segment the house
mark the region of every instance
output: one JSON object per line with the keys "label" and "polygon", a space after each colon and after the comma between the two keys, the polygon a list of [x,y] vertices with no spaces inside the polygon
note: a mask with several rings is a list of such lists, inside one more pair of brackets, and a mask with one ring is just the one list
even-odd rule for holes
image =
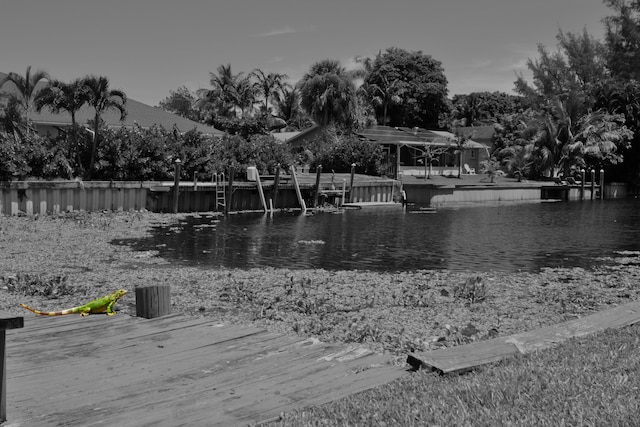
{"label": "house", "polygon": [[318,125],[314,125],[302,131],[284,132],[274,132],[270,134],[278,140],[287,143],[293,152],[300,152],[311,142],[321,135],[322,131],[322,127]]}
{"label": "house", "polygon": [[[109,128],[132,127],[138,125],[144,128],[148,128],[154,125],[158,125],[170,130],[176,127],[181,132],[186,132],[194,128],[204,134],[215,136],[221,136],[225,133],[214,128],[165,111],[158,107],[153,107],[130,98],[126,102],[127,117],[121,123],[119,112],[111,110],[104,113],[100,116]],[[41,136],[49,134],[55,136],[65,128],[71,126],[71,116],[66,110],[56,114],[44,108],[41,112],[30,111],[29,116],[30,121]],[[76,121],[78,125],[88,127],[88,122],[94,119],[95,113],[92,107],[85,105],[76,113]],[[0,87],[0,104],[5,105],[11,93],[15,93],[16,87],[10,82]],[[0,72],[0,81],[7,75]]]}
{"label": "house", "polygon": [[[460,154],[456,135],[449,132],[429,130],[421,128],[395,127],[377,125],[357,132],[358,136],[364,140],[370,141],[381,145],[385,154],[386,175],[398,179],[400,175],[457,174],[458,170],[458,158],[460,158],[460,164],[467,164],[470,170],[478,170],[481,161],[488,157],[488,146],[472,139],[465,141]],[[430,151],[434,155],[429,172],[427,172],[428,164],[427,155]]]}

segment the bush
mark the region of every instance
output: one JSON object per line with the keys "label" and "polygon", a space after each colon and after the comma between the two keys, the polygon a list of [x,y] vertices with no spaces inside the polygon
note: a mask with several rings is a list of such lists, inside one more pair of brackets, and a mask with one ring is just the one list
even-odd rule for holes
{"label": "bush", "polygon": [[[322,165],[324,171],[328,171],[332,170],[339,173],[343,173],[350,172],[352,163],[356,163],[356,172],[359,173],[373,175],[380,175],[385,171],[382,162],[384,157],[381,146],[379,144],[361,140],[353,135],[347,135],[341,134],[334,129],[328,128],[306,148],[312,153],[310,157],[307,153],[306,156],[313,159],[311,163],[312,168],[315,169],[318,165]],[[299,154],[304,156],[304,151]]]}

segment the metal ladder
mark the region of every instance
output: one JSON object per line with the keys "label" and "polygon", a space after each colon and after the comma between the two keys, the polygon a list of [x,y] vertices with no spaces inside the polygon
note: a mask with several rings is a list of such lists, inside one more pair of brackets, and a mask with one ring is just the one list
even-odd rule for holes
{"label": "metal ladder", "polygon": [[225,178],[224,173],[216,173],[215,176],[216,198],[216,210],[224,210],[226,206],[226,193],[224,184]]}

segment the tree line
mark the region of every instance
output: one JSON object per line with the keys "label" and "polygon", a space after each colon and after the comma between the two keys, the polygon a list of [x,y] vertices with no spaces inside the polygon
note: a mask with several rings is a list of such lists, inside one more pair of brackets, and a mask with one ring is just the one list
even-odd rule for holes
{"label": "tree line", "polygon": [[[34,176],[45,177],[57,173],[61,176],[111,177],[118,179],[162,179],[170,175],[171,161],[189,150],[193,159],[184,163],[183,174],[206,173],[233,165],[244,168],[247,162],[261,163],[268,169],[280,165],[304,163],[338,171],[355,162],[366,173],[379,174],[384,170],[381,150],[356,138],[357,130],[375,124],[449,130],[457,135],[460,151],[468,138],[473,138],[473,128],[462,133],[463,128],[483,125],[495,128],[494,149],[483,166],[486,171],[502,170],[515,176],[535,178],[577,174],[581,169],[606,169],[608,177],[638,183],[640,174],[640,75],[640,2],[621,0],[603,0],[614,14],[604,18],[605,38],[601,41],[586,33],[558,33],[555,51],[540,44],[537,58],[530,58],[527,65],[532,75],[531,82],[521,75],[516,76],[513,94],[498,92],[477,92],[448,98],[447,79],[441,62],[422,52],[391,47],[372,57],[356,57],[357,69],[346,69],[338,60],[326,59],[314,63],[299,81],[292,85],[287,75],[256,70],[235,73],[229,63],[210,73],[210,87],[193,92],[181,86],[160,102],[161,108],[227,132],[222,139],[158,128],[111,131],[101,127],[101,114],[112,107],[126,115],[126,94],[108,89],[108,78],[90,76],[67,83],[52,80],[44,73],[10,74],[8,78],[19,88],[19,94],[0,110],[0,148],[7,157],[0,162],[0,177]],[[77,131],[77,125],[57,139],[38,137],[29,131],[29,110],[47,108],[71,113],[84,104],[96,109],[91,134]],[[314,124],[324,127],[321,136],[298,152],[281,151],[269,132],[303,130]],[[46,162],[37,152],[58,159],[59,166],[37,167]],[[48,82],[38,94],[33,92],[38,81]],[[249,152],[263,153],[261,160]]]}

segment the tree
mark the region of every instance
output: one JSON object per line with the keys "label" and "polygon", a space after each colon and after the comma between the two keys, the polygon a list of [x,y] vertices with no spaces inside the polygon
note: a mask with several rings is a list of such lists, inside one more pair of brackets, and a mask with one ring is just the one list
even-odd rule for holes
{"label": "tree", "polygon": [[517,177],[520,182],[523,177],[529,176],[530,170],[532,164],[530,160],[533,149],[533,144],[527,143],[523,145],[513,145],[502,149],[499,154],[502,159],[502,164],[505,168],[508,174],[513,177]]}
{"label": "tree", "polygon": [[605,49],[602,43],[592,37],[584,30],[582,34],[564,33],[560,30],[556,38],[558,42],[558,51],[550,53],[544,45],[538,45],[539,59],[528,59],[527,65],[533,75],[533,87],[520,74],[515,83],[516,91],[527,99],[535,107],[542,107],[551,98],[559,98],[561,102],[565,103],[570,99],[577,100],[582,104],[584,113],[593,106],[592,94],[594,87],[606,77],[607,73],[605,65]]}
{"label": "tree", "polygon": [[284,80],[289,78],[286,74],[272,73],[265,74],[261,69],[256,69],[251,72],[251,74],[257,81],[253,84],[258,94],[259,93],[263,100],[263,104],[261,108],[263,113],[268,113],[271,107],[270,98],[275,101],[279,100],[283,92],[286,88],[290,88],[290,85]]}
{"label": "tree", "polygon": [[394,80],[390,82],[386,76],[382,76],[379,83],[364,83],[359,89],[364,93],[366,98],[370,101],[374,108],[382,108],[382,125],[386,125],[388,120],[388,110],[389,106],[399,104],[402,102],[401,96],[404,90],[400,80]]}
{"label": "tree", "polygon": [[420,51],[411,52],[398,48],[392,47],[377,55],[369,72],[365,78],[364,84],[368,86],[375,85],[390,95],[389,100],[396,96],[400,97],[400,102],[388,102],[379,104],[376,113],[384,119],[384,108],[387,107],[389,118],[389,125],[394,126],[419,126],[427,128],[439,128],[443,126],[443,116],[449,113],[447,82],[441,62],[436,60]]}
{"label": "tree", "polygon": [[469,94],[461,95],[455,95],[452,99],[452,108],[451,119],[463,126],[469,126],[493,124],[502,121],[504,117],[518,112],[527,106],[525,100],[522,96],[518,96],[496,91],[497,92],[473,92]]}
{"label": "tree", "polygon": [[616,15],[605,17],[603,21],[605,25],[605,41],[607,48],[607,65],[613,76],[625,80],[640,80],[640,3],[636,0],[629,1],[625,0],[604,0],[605,4],[616,12]]}
{"label": "tree", "polygon": [[196,98],[192,92],[185,86],[181,86],[175,91],[171,91],[168,97],[159,102],[159,106],[166,111],[170,112],[195,121],[199,120],[199,111],[194,107],[196,102]]}
{"label": "tree", "polygon": [[232,101],[235,107],[239,109],[242,117],[247,117],[252,115],[254,105],[256,102],[256,95],[257,93],[256,88],[252,82],[250,76],[243,76],[240,74],[237,79],[233,93]]}
{"label": "tree", "polygon": [[251,81],[250,76],[244,76],[244,73],[233,74],[231,64],[225,65],[220,65],[217,69],[217,74],[210,73],[210,82],[212,89],[202,89],[197,92],[198,99],[196,105],[201,111],[210,113],[207,122],[211,123],[213,120],[213,116],[232,117],[238,117],[239,113],[243,116],[250,112],[256,100],[256,91]]}
{"label": "tree", "polygon": [[601,165],[608,164],[615,164],[621,160],[619,153],[621,149],[626,147],[633,134],[624,124],[624,116],[608,114],[602,111],[598,111],[583,115],[576,114],[578,110],[566,107],[557,97],[547,111],[540,112],[536,120],[531,125],[530,131],[532,136],[531,141],[534,146],[531,157],[538,174],[555,176],[561,171],[566,175],[570,175],[572,169],[586,166],[585,157]]}
{"label": "tree", "polygon": [[318,125],[325,126],[331,123],[335,123],[349,127],[354,123],[354,112],[356,106],[354,76],[341,65],[339,61],[326,59],[313,64],[308,73],[306,73],[298,84],[301,98],[301,106],[313,119]]}
{"label": "tree", "polygon": [[287,124],[286,129],[293,130],[302,130],[310,127],[313,123],[307,114],[302,110],[300,92],[296,87],[290,89],[286,88],[283,89],[281,97],[278,99],[274,100],[274,112],[276,116],[284,120]]}
{"label": "tree", "polygon": [[37,86],[39,82],[43,80],[48,81],[50,76],[44,71],[38,70],[32,74],[31,71],[31,66],[28,66],[24,77],[14,72],[9,73],[6,77],[0,80],[0,88],[10,81],[13,84],[17,90],[17,95],[14,95],[20,102],[24,110],[27,129],[27,133],[29,133],[30,125],[29,115],[34,99],[37,94]]}
{"label": "tree", "polygon": [[90,163],[89,164],[89,173],[91,173],[94,167],[98,142],[101,119],[102,114],[110,110],[117,110],[120,114],[120,120],[123,121],[126,117],[126,103],[127,99],[126,94],[122,91],[109,88],[109,81],[107,77],[101,76],[92,76],[84,77],[83,81],[88,93],[88,104],[94,108],[93,137],[92,142]]}
{"label": "tree", "polygon": [[73,152],[77,147],[77,134],[76,113],[88,102],[89,98],[88,91],[82,79],[76,79],[68,83],[57,80],[51,81],[49,85],[39,92],[35,100],[36,110],[39,111],[46,107],[56,114],[62,111],[66,111],[70,114],[72,123],[71,134],[71,142],[69,146],[67,155],[69,159],[73,158]]}

